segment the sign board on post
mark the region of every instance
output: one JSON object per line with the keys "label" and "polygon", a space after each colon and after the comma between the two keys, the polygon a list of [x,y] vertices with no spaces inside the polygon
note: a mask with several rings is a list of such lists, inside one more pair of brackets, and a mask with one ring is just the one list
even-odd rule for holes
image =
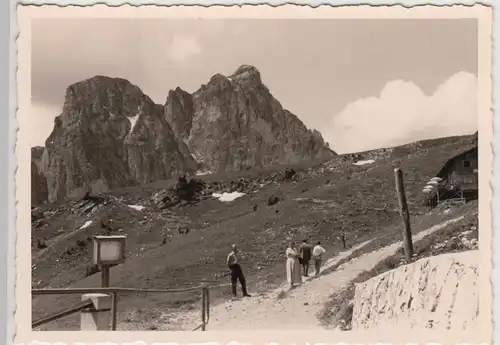
{"label": "sign board on post", "polygon": [[121,235],[109,236],[99,236],[95,235],[93,239],[93,261],[94,265],[99,265],[101,268],[101,287],[109,287],[109,271],[110,265],[119,264],[125,262],[125,246],[126,236]]}
{"label": "sign board on post", "polygon": [[123,263],[125,260],[125,246],[126,236],[120,235],[115,236],[94,236],[93,247],[93,263],[96,265],[110,265]]}

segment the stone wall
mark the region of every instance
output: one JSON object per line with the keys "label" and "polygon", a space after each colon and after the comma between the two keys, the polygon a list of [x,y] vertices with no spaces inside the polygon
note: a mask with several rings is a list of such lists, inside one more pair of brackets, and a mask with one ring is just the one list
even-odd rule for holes
{"label": "stone wall", "polygon": [[464,252],[440,255],[419,260],[411,264],[399,267],[361,283],[356,286],[352,324],[352,329],[357,330],[391,326],[405,328],[426,328],[442,330],[449,329],[458,331],[473,328],[478,319],[479,305],[479,252],[474,250]]}

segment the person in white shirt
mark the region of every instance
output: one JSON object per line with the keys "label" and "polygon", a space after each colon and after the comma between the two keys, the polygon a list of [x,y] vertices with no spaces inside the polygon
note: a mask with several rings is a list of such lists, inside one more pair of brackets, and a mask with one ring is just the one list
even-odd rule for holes
{"label": "person in white shirt", "polygon": [[237,282],[239,279],[244,297],[249,297],[251,296],[247,293],[246,280],[240,265],[238,262],[238,256],[237,258],[238,250],[235,244],[234,246],[233,244],[231,253],[228,254],[227,261],[227,265],[231,272],[231,283],[233,299],[237,297]]}
{"label": "person in white shirt", "polygon": [[316,245],[314,247],[312,253],[312,257],[314,261],[315,269],[315,277],[318,277],[320,274],[320,269],[322,262],[322,257],[326,250],[321,246],[321,242],[319,240]]}

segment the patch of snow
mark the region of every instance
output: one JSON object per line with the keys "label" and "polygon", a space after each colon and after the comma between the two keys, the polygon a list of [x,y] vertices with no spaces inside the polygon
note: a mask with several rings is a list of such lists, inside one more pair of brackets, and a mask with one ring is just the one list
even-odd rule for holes
{"label": "patch of snow", "polygon": [[200,176],[212,174],[212,172],[208,170],[206,171],[202,170],[198,170],[196,173],[196,176]]}
{"label": "patch of snow", "polygon": [[193,159],[194,159],[197,164],[202,163],[203,160],[201,156],[195,152],[192,152],[191,155]]}
{"label": "patch of snow", "polygon": [[231,82],[232,82],[232,79],[229,77],[226,78]]}
{"label": "patch of snow", "polygon": [[92,224],[92,221],[88,220],[90,221],[86,221],[79,229],[81,229],[79,230],[84,229],[88,227]]}
{"label": "patch of snow", "polygon": [[129,121],[131,125],[129,132],[129,134],[131,133],[136,124],[139,117],[139,114],[135,115],[137,116],[129,117],[126,118],[129,120]]}
{"label": "patch of snow", "polygon": [[128,205],[129,207],[138,211],[142,211],[145,207],[140,205]]}
{"label": "patch of snow", "polygon": [[245,195],[245,193],[235,192],[233,192],[229,193],[226,192],[222,193],[213,193],[212,196],[222,202],[230,202]]}
{"label": "patch of snow", "polygon": [[375,162],[375,160],[361,160],[359,161],[358,161],[354,163],[353,164],[353,165],[357,165],[359,166],[369,164],[371,164]]}

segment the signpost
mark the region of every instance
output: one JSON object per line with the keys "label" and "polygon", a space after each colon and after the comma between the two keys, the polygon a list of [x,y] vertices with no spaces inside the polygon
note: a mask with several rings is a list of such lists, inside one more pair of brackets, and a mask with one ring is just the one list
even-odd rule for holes
{"label": "signpost", "polygon": [[394,168],[396,187],[396,191],[397,193],[400,211],[403,223],[403,240],[406,259],[409,261],[413,258],[413,246],[411,229],[410,224],[410,216],[407,203],[404,187],[403,177],[403,173],[401,169],[397,168],[395,170]]}
{"label": "signpost", "polygon": [[110,283],[109,269],[111,265],[119,264],[125,262],[125,248],[126,236],[121,235],[111,236],[99,236],[97,235],[93,237],[93,264],[101,266],[101,287],[109,287]]}

